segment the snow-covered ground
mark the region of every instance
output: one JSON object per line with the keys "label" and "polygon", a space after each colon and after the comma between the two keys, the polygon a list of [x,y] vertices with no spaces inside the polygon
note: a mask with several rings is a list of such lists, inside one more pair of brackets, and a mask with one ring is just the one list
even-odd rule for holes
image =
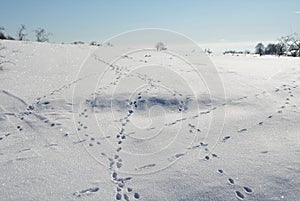
{"label": "snow-covered ground", "polygon": [[[127,49],[128,54],[123,54],[124,48],[106,46],[98,47],[83,45],[67,45],[26,42],[0,41],[5,48],[0,53],[9,63],[5,63],[0,74],[0,186],[1,200],[142,200],[177,201],[181,200],[200,201],[212,200],[216,201],[241,200],[298,200],[300,196],[300,96],[300,58],[259,57],[254,55],[213,55],[205,57],[196,51],[181,53],[182,58],[167,51],[158,52],[150,49],[133,52]],[[199,79],[199,71],[203,79]]]}

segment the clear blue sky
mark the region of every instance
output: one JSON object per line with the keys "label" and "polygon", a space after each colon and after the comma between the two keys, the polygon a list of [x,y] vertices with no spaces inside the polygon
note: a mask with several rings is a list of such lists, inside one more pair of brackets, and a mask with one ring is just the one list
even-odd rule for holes
{"label": "clear blue sky", "polygon": [[101,41],[116,34],[133,29],[146,28],[159,28],[170,29],[181,33],[200,43],[234,42],[259,41],[276,40],[279,36],[293,32],[300,32],[300,0],[206,0],[134,0],[109,0],[105,1],[97,0],[23,0],[1,0],[0,24],[6,28],[6,33],[15,36],[16,30],[20,24],[25,24],[32,39],[32,30],[38,27],[44,27],[54,35],[49,39],[53,42],[71,42],[76,40],[80,40],[88,42],[94,40]]}

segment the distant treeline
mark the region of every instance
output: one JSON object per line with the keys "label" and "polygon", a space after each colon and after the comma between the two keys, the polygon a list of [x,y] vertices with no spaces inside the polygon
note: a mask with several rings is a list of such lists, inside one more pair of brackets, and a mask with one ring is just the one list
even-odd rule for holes
{"label": "distant treeline", "polygon": [[263,43],[258,43],[255,48],[255,53],[261,55],[259,56],[266,55],[274,55],[283,56],[281,55],[288,56],[299,57],[300,55],[300,36],[296,33],[293,34],[281,37],[278,41],[277,43],[271,43],[266,46],[265,47]]}
{"label": "distant treeline", "polygon": [[[22,24],[18,29],[17,33],[16,33],[15,37],[11,36],[13,35],[5,34],[5,28],[2,26],[0,26],[0,39],[5,40],[17,40],[22,41],[27,40],[26,38],[28,35],[26,26]],[[33,31],[33,32],[37,42],[48,42],[49,40],[49,36],[53,35],[52,34],[48,32],[43,28],[38,28],[34,30]]]}
{"label": "distant treeline", "polygon": [[[279,38],[276,43],[270,43],[266,46],[262,43],[258,43],[255,47],[255,54],[259,54],[260,56],[265,55],[274,55],[283,56],[281,55],[287,56],[300,57],[300,34],[294,33],[289,35]],[[26,38],[28,35],[27,31],[26,26],[22,24],[17,31],[15,37],[5,33],[5,28],[0,25],[0,39],[7,40],[18,40],[20,41],[27,40]],[[52,34],[48,32],[43,28],[38,28],[32,31],[34,34],[36,42],[48,42],[49,38]],[[243,52],[241,51],[230,50],[223,53],[226,54],[250,54],[250,51],[247,50]],[[99,46],[104,45],[93,40],[89,45]],[[84,44],[84,42],[80,41],[76,41],[72,44]],[[212,52],[209,48],[204,52],[211,54]],[[113,44],[107,43],[108,46],[112,46]],[[161,46],[156,45],[156,49]]]}
{"label": "distant treeline", "polygon": [[[277,42],[273,43],[270,43],[265,46],[263,43],[258,43],[255,47],[255,54],[259,54],[260,56],[264,55],[268,55],[287,56],[300,57],[300,35],[296,33],[295,33],[279,38]],[[250,54],[250,51],[247,50],[243,52],[243,51],[228,50],[222,53],[225,54]]]}
{"label": "distant treeline", "polygon": [[249,54],[252,53],[248,50],[242,51],[228,50],[222,53],[225,54]]}
{"label": "distant treeline", "polygon": [[[26,26],[22,24],[18,29],[16,34],[14,36],[5,33],[5,29],[4,27],[0,25],[0,40],[11,40],[26,41],[28,40],[27,35],[28,37],[28,34]],[[38,28],[32,31],[34,35],[35,39],[35,41],[40,42],[49,42],[49,37],[54,34],[51,33],[46,31],[46,29],[42,28]],[[112,44],[108,42],[104,44],[98,43],[97,41],[93,41],[88,44],[95,46],[101,46],[103,45],[112,46]],[[84,42],[80,41],[74,41],[72,44],[78,45],[82,44],[86,44]]]}

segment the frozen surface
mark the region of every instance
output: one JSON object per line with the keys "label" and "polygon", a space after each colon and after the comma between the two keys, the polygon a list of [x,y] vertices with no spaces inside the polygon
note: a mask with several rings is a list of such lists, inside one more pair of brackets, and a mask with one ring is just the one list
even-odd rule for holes
{"label": "frozen surface", "polygon": [[[60,45],[25,42],[0,41],[7,48],[0,53],[14,64],[6,63],[0,73],[0,186],[1,200],[170,200],[174,201],[185,200],[258,200],[297,200],[300,196],[300,112],[299,108],[300,58],[259,57],[251,55],[230,56],[212,55],[208,58],[215,66],[221,79],[225,92],[225,98],[220,92],[213,93],[207,86],[207,81],[197,80],[196,71],[181,59],[151,50],[131,53],[112,61],[108,60],[124,50],[116,47],[101,47],[95,53],[96,47],[81,45]],[[190,52],[182,57],[199,68],[208,81],[213,80],[213,76],[197,52]]]}

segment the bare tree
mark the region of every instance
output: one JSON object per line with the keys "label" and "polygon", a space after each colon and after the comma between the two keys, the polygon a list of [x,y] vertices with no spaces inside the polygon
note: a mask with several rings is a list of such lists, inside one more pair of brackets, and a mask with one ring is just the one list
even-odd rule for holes
{"label": "bare tree", "polygon": [[17,33],[17,39],[21,41],[25,40],[25,37],[28,35],[25,33],[26,29],[26,28],[24,24],[22,24],[19,29]]}
{"label": "bare tree", "polygon": [[157,51],[166,50],[165,44],[161,42],[158,42],[155,46],[155,47]]}
{"label": "bare tree", "polygon": [[300,52],[300,38],[299,34],[295,33],[288,35],[280,38],[279,41],[285,46],[285,50],[289,52],[292,56],[300,56],[299,54]]}
{"label": "bare tree", "polygon": [[47,31],[43,28],[39,28],[35,30],[34,30],[37,43],[38,42],[48,42],[49,40],[49,36],[52,34],[48,32],[45,32]]}

